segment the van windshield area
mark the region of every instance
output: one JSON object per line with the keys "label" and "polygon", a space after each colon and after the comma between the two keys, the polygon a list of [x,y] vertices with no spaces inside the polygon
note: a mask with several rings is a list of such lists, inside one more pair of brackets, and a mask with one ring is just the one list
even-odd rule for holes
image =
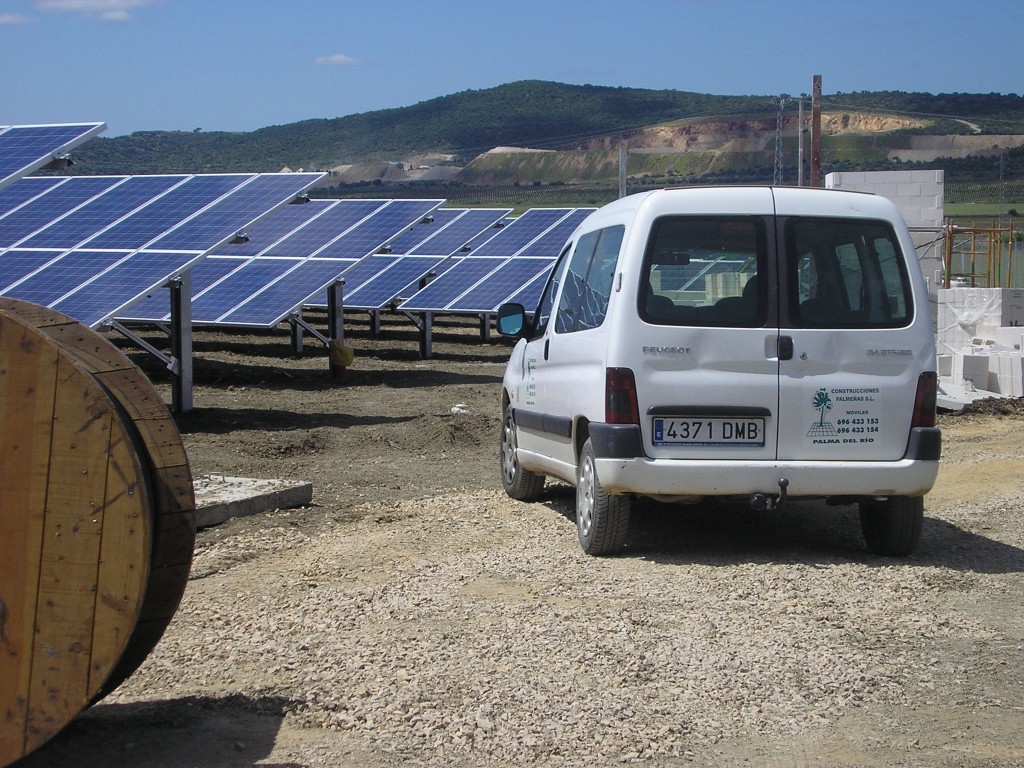
{"label": "van windshield area", "polygon": [[791,218],[786,222],[787,272],[790,322],[797,328],[884,328],[905,326],[913,320],[911,288],[900,247],[892,228],[885,222],[868,220],[813,218]]}
{"label": "van windshield area", "polygon": [[713,326],[755,327],[765,325],[765,289],[758,277],[763,271],[767,256],[766,226],[763,218],[743,216],[664,217],[655,222],[646,251],[638,307],[641,318],[653,324]]}

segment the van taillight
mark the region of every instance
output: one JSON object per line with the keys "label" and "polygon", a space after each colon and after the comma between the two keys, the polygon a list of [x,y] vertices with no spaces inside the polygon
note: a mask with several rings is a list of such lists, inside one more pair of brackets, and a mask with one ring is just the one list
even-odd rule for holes
{"label": "van taillight", "polygon": [[934,427],[936,420],[937,394],[938,383],[936,372],[923,372],[919,377],[913,413],[912,427]]}
{"label": "van taillight", "polygon": [[636,387],[634,375],[631,369],[625,368],[606,368],[606,411],[605,422],[612,424],[639,424],[639,413]]}

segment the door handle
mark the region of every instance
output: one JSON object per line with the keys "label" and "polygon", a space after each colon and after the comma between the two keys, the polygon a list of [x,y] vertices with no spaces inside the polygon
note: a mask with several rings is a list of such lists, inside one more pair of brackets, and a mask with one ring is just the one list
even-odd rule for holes
{"label": "door handle", "polygon": [[544,348],[544,353],[543,357],[546,362],[548,360],[549,352],[549,347],[550,339],[545,339]]}
{"label": "door handle", "polygon": [[779,336],[777,342],[777,355],[779,360],[789,360],[793,358],[794,350],[794,344],[792,336]]}

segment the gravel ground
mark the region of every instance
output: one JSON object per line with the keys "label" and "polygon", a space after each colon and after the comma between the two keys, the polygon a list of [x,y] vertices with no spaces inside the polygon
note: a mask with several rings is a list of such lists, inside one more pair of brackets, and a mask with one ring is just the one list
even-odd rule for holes
{"label": "gravel ground", "polygon": [[[164,639],[134,677],[27,760],[25,766],[371,766],[817,765],[1024,766],[1024,522],[1020,410],[943,419],[946,452],[939,482],[928,500],[920,550],[906,561],[873,557],[862,544],[855,508],[796,502],[771,515],[709,503],[684,509],[651,504],[642,510],[625,555],[601,559],[584,556],[575,541],[571,488],[551,483],[541,503],[521,504],[505,497],[497,483],[497,390],[504,350],[443,344],[435,361],[396,363],[406,352],[361,339],[362,358],[342,397],[319,382],[316,363],[298,361],[288,370],[292,388],[255,378],[243,386],[217,383],[228,363],[218,357],[209,374],[198,364],[197,412],[182,425],[196,471],[255,472],[271,451],[287,473],[311,473],[317,491],[311,508],[269,513],[201,532],[186,596]],[[379,370],[398,365],[407,380],[435,381],[427,388],[372,384]],[[289,416],[260,430],[237,426],[256,410]],[[386,401],[388,423],[370,420]]]}

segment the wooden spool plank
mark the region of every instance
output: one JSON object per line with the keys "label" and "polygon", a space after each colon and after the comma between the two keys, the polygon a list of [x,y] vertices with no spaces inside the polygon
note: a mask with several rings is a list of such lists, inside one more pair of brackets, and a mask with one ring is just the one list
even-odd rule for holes
{"label": "wooden spool plank", "polygon": [[0,467],[0,556],[4,565],[0,573],[0,767],[47,741],[90,702],[113,689],[139,666],[159,639],[175,611],[187,581],[195,535],[194,498],[188,461],[172,418],[150,383],[116,347],[66,316],[35,305],[0,298],[0,446],[4,460]]}
{"label": "wooden spool plank", "polygon": [[50,452],[53,401],[55,389],[58,353],[54,346],[43,343],[27,325],[0,322],[0,439],[3,470],[0,474],[0,645],[0,690],[0,763],[23,752],[28,709],[28,695],[31,673],[32,628],[35,618]]}

